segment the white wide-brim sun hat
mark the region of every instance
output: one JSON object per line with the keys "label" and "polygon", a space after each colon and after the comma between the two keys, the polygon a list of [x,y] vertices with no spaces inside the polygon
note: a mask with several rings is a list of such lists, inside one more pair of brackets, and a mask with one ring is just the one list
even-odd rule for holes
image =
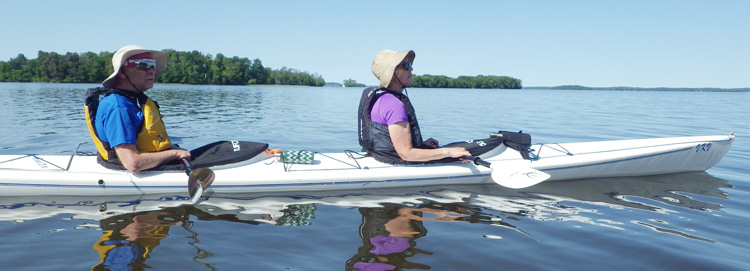
{"label": "white wide-brim sun hat", "polygon": [[116,77],[124,62],[134,55],[145,53],[149,53],[150,57],[156,60],[156,66],[155,73],[157,77],[163,70],[165,66],[167,57],[167,53],[162,51],[152,50],[146,49],[142,47],[134,45],[128,45],[121,48],[115,52],[112,59],[112,63],[114,70],[112,74],[106,79],[102,82],[103,86],[108,88],[113,86],[115,82]]}
{"label": "white wide-brim sun hat", "polygon": [[401,63],[404,59],[408,58],[409,62],[413,63],[415,57],[415,53],[413,50],[397,52],[395,51],[386,49],[378,53],[372,63],[371,69],[373,73],[380,82],[380,87],[387,87],[390,83],[395,72],[397,65]]}

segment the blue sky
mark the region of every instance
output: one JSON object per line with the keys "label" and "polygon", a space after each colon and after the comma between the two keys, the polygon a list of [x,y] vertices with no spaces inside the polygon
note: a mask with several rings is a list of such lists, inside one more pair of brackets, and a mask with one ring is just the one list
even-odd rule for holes
{"label": "blue sky", "polygon": [[57,53],[114,51],[125,45],[134,44],[153,49],[196,50],[205,54],[259,58],[266,67],[278,69],[283,66],[321,75],[327,82],[340,82],[350,78],[369,85],[378,83],[369,68],[373,58],[381,49],[416,50],[414,73],[456,77],[462,75],[505,75],[523,80],[523,86],[552,86],[574,84],[597,87],[620,86],[649,87],[703,87],[742,88],[750,86],[750,0],[670,0],[480,1],[134,1],[72,1],[2,1],[0,60],[7,61],[21,53],[33,60],[39,50]]}

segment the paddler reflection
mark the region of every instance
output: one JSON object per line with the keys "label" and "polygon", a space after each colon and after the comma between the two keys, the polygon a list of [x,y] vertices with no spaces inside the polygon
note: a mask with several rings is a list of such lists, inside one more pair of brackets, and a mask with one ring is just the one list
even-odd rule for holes
{"label": "paddler reflection", "polygon": [[[265,224],[261,221],[271,219],[266,215],[240,217],[234,214],[221,214],[215,215],[191,206],[180,206],[160,210],[118,215],[100,220],[100,227],[103,233],[99,241],[92,246],[98,252],[100,260],[98,264],[94,266],[91,270],[145,270],[151,268],[145,263],[150,254],[159,245],[161,240],[169,236],[169,230],[171,226],[180,226],[186,230],[193,233],[193,238],[197,238],[197,234],[191,231],[192,221],[188,220],[191,216],[202,221],[212,221],[219,220],[254,225]],[[201,252],[201,248],[195,247]]]}
{"label": "paddler reflection", "polygon": [[92,270],[141,270],[149,268],[145,263],[148,256],[159,243],[163,239],[168,236],[169,227],[181,224],[184,219],[180,214],[163,211],[150,211],[152,212],[124,214],[100,220],[100,226],[104,233],[100,238],[100,241],[94,244],[93,248],[99,253],[100,261]]}
{"label": "paddler reflection", "polygon": [[[360,227],[360,236],[363,241],[363,246],[358,249],[358,253],[346,263],[346,270],[387,270],[418,269],[427,270],[431,267],[421,264],[406,260],[419,254],[432,255],[432,252],[427,251],[416,248],[416,239],[426,236],[427,230],[424,226],[423,221],[435,221],[452,222],[465,221],[465,216],[453,210],[445,210],[444,206],[437,204],[429,204],[414,208],[391,204],[383,204],[384,208],[359,208],[362,218],[362,223]],[[460,208],[459,205],[452,204],[450,208]]]}

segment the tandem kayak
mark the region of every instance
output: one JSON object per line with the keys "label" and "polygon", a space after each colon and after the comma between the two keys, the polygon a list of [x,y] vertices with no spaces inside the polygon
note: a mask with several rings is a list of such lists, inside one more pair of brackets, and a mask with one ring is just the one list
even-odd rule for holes
{"label": "tandem kayak", "polygon": [[[491,171],[501,169],[504,174],[514,175],[516,169],[534,169],[550,175],[547,181],[605,177],[640,176],[683,172],[704,171],[718,163],[730,149],[735,137],[732,133],[728,135],[680,137],[570,143],[540,144],[531,146],[531,159],[523,159],[519,152],[502,145],[480,156],[484,160],[492,164],[492,168],[462,162],[418,165],[392,165],[379,162],[351,151],[336,153],[314,153],[313,164],[291,164],[282,162],[274,154],[263,152],[246,161],[211,168],[215,174],[215,180],[207,191],[211,193],[234,193],[341,190],[458,184],[476,184],[491,183],[498,177]],[[131,195],[187,193],[187,177],[184,171],[145,171],[133,173],[125,171],[108,169],[98,164],[96,156],[86,155],[0,155],[0,196],[49,195]]]}

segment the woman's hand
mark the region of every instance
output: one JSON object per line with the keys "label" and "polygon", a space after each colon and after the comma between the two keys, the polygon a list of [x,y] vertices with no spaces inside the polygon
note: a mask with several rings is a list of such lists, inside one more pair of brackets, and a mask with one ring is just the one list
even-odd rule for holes
{"label": "woman's hand", "polygon": [[425,141],[424,140],[424,145],[431,148],[438,148],[439,144],[438,141],[432,138],[430,138]]}

